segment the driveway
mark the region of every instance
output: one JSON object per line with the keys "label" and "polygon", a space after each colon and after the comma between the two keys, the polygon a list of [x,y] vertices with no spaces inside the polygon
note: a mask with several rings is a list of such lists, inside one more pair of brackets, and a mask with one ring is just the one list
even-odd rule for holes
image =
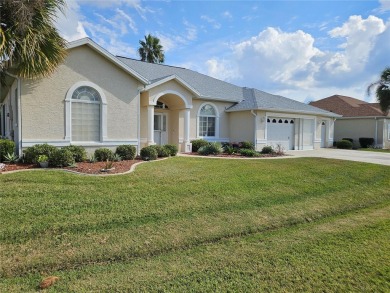
{"label": "driveway", "polygon": [[365,151],[349,150],[335,149],[331,149],[321,148],[323,149],[311,150],[306,150],[302,151],[298,150],[294,151],[286,151],[286,155],[287,154],[293,157],[319,157],[324,158],[346,160],[370,163],[390,166],[390,153],[373,152]]}

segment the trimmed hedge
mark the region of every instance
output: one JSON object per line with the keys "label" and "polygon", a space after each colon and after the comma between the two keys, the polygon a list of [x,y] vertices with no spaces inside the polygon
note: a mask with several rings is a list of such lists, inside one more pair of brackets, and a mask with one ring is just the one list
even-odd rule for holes
{"label": "trimmed hedge", "polygon": [[214,143],[209,143],[205,146],[203,146],[197,150],[200,155],[206,155],[204,156],[211,155],[217,155],[222,153],[223,151],[221,144],[218,142],[212,142]]}
{"label": "trimmed hedge", "polygon": [[86,160],[87,158],[87,153],[84,147],[80,146],[72,145],[68,146],[66,146],[61,149],[64,149],[69,150],[72,154],[74,158],[75,162],[82,162]]}
{"label": "trimmed hedge", "polygon": [[97,161],[107,161],[107,160],[111,161],[113,158],[113,153],[110,149],[106,148],[99,148],[95,150],[94,155]]}
{"label": "trimmed hedge", "polygon": [[142,148],[140,152],[140,157],[141,155],[142,160],[147,161],[152,160],[156,160],[158,156],[158,153],[156,149],[152,146],[148,146],[143,148]]}
{"label": "trimmed hedge", "polygon": [[45,155],[50,158],[51,156],[57,149],[56,147],[48,144],[37,144],[24,150],[24,159],[26,163],[37,163],[37,160],[40,155]]}
{"label": "trimmed hedge", "polygon": [[275,153],[275,152],[272,146],[264,146],[261,151],[261,154],[270,154]]}
{"label": "trimmed hedge", "polygon": [[351,142],[352,143],[355,141],[351,138],[342,138],[342,140],[346,140]]}
{"label": "trimmed hedge", "polygon": [[162,147],[165,148],[171,157],[172,156],[176,156],[178,152],[178,148],[177,145],[169,144],[167,144]]}
{"label": "trimmed hedge", "polygon": [[359,142],[361,147],[364,148],[368,148],[369,146],[373,146],[375,141],[374,138],[369,138],[361,137],[360,139],[359,137]]}
{"label": "trimmed hedge", "polygon": [[122,159],[123,160],[134,160],[136,156],[136,147],[132,145],[121,145],[117,147],[116,150],[115,154],[119,155]]}
{"label": "trimmed hedge", "polygon": [[0,139],[0,162],[2,162],[5,160],[5,156],[9,153],[9,154],[13,154],[15,151],[15,144],[13,141],[6,139]]}
{"label": "trimmed hedge", "polygon": [[255,147],[253,142],[247,141],[242,141],[240,142],[239,143],[239,148],[242,149],[246,149],[255,150]]}
{"label": "trimmed hedge", "polygon": [[248,149],[242,148],[244,149],[240,149],[240,151],[239,151],[242,156],[249,157],[258,157],[259,155],[259,153],[252,149]]}
{"label": "trimmed hedge", "polygon": [[72,152],[67,148],[63,147],[65,148],[60,149],[56,149],[54,152],[53,151],[49,157],[49,165],[55,167],[65,167],[73,165],[75,162],[74,156]]}
{"label": "trimmed hedge", "polygon": [[336,143],[336,147],[339,149],[352,149],[353,145],[351,141],[347,140],[340,140],[342,141],[337,141]]}
{"label": "trimmed hedge", "polygon": [[206,146],[209,144],[206,140],[202,139],[191,140],[192,146],[192,152],[198,152],[198,151],[201,147]]}

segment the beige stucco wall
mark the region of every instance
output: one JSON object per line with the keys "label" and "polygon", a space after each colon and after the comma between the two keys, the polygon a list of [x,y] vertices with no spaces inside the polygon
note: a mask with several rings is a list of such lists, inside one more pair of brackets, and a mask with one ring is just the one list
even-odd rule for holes
{"label": "beige stucco wall", "polygon": [[136,140],[138,135],[138,119],[137,115],[138,107],[138,92],[139,82],[110,61],[86,46],[82,46],[69,50],[65,63],[60,66],[54,74],[47,78],[34,81],[23,81],[22,92],[23,134],[23,139],[32,140],[39,140],[51,142],[64,140],[65,132],[65,105],[64,101],[69,88],[77,82],[88,81],[98,85],[103,91],[107,100],[107,140],[116,141]]}
{"label": "beige stucco wall", "polygon": [[231,142],[235,142],[246,141],[254,142],[254,138],[255,130],[254,131],[255,123],[255,116],[249,111],[243,111],[239,112],[229,112],[230,120],[230,136]]}
{"label": "beige stucco wall", "polygon": [[385,141],[383,140],[384,134],[383,119],[377,120],[373,118],[367,118],[363,119],[359,118],[353,119],[341,119],[343,118],[335,120],[335,136],[334,134],[335,141],[339,141],[343,138],[352,138],[356,147],[360,147],[359,140],[360,137],[369,137],[377,139],[376,144],[381,144]]}

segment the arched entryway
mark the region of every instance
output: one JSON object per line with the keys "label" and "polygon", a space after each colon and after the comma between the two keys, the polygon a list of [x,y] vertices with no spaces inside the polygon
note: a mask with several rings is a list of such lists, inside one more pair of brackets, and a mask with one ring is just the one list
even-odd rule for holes
{"label": "arched entryway", "polygon": [[184,96],[176,92],[170,91],[160,93],[152,98],[148,99],[147,112],[147,119],[143,119],[146,117],[141,117],[141,121],[147,122],[147,145],[160,144],[158,145],[170,144],[174,144],[178,146],[180,151],[186,151],[190,144],[189,138],[190,124],[190,110],[192,106]]}

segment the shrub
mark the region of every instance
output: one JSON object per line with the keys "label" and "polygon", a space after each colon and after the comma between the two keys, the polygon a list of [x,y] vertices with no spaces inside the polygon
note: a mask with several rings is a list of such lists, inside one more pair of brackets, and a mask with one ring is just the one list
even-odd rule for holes
{"label": "shrub", "polygon": [[254,150],[250,149],[246,149],[242,148],[244,149],[240,149],[240,153],[242,156],[249,157],[255,157],[259,156],[259,153]]}
{"label": "shrub", "polygon": [[25,162],[30,163],[37,163],[37,160],[40,155],[45,155],[50,158],[52,153],[56,152],[57,148],[54,146],[47,144],[36,144],[35,146],[29,147],[25,150],[24,149],[24,154]]}
{"label": "shrub", "polygon": [[218,142],[212,142],[214,143],[209,143],[205,146],[203,146],[197,150],[200,155],[217,155],[222,153],[223,151],[220,143]]}
{"label": "shrub", "polygon": [[353,139],[351,138],[342,138],[342,140],[346,140],[351,142],[352,143],[353,143]]}
{"label": "shrub", "polygon": [[163,147],[164,146],[158,145],[151,145],[150,147],[154,148],[157,152],[158,157],[168,157],[169,155],[169,154],[168,150]]}
{"label": "shrub", "polygon": [[13,154],[15,151],[15,144],[13,141],[6,139],[0,139],[0,162],[2,162],[7,154]]}
{"label": "shrub", "polygon": [[12,164],[16,163],[19,159],[19,158],[16,154],[12,152],[13,153],[7,153],[4,157],[4,162],[10,163]]}
{"label": "shrub", "polygon": [[156,149],[152,146],[148,146],[143,148],[142,148],[140,152],[140,157],[141,155],[142,160],[147,161],[152,160],[156,160],[158,156],[158,153]]}
{"label": "shrub", "polygon": [[227,147],[223,148],[224,149],[224,153],[229,154],[227,155],[231,155],[235,153],[236,153],[236,149],[232,146],[225,146]]}
{"label": "shrub", "polygon": [[86,160],[87,160],[87,154],[85,148],[81,146],[71,145],[70,146],[66,146],[61,149],[65,149],[69,150],[72,154],[74,158],[75,162],[82,162]]}
{"label": "shrub", "polygon": [[114,155],[113,153],[112,161],[117,162],[122,161],[122,157],[116,153]]}
{"label": "shrub", "polygon": [[178,147],[175,145],[171,144],[167,144],[163,146],[164,148],[165,149],[166,149],[170,156],[176,156],[178,152]]}
{"label": "shrub", "polygon": [[74,165],[75,161],[73,154],[69,149],[63,148],[61,149],[56,149],[49,157],[49,165],[56,167],[64,167]]}
{"label": "shrub", "polygon": [[206,140],[202,139],[196,139],[198,140],[193,140],[191,141],[192,145],[192,152],[198,152],[199,148],[204,147],[202,146],[207,146],[208,144],[208,142]]}
{"label": "shrub", "polygon": [[340,140],[342,141],[337,141],[336,143],[336,147],[340,149],[352,149],[353,145],[349,140]]}
{"label": "shrub", "polygon": [[255,148],[254,143],[249,141],[243,141],[239,143],[239,148],[246,149],[254,150]]}
{"label": "shrub", "polygon": [[261,154],[271,154],[275,152],[272,146],[264,146],[261,151]]}
{"label": "shrub", "polygon": [[136,147],[132,145],[121,145],[117,147],[116,150],[115,154],[119,155],[123,160],[134,160],[136,156]]}
{"label": "shrub", "polygon": [[369,146],[373,146],[375,141],[374,138],[369,138],[361,137],[360,139],[359,137],[359,142],[361,147],[364,148],[368,148]]}
{"label": "shrub", "polygon": [[97,161],[107,161],[107,160],[111,161],[113,157],[113,153],[110,149],[106,148],[99,148],[95,150],[94,155]]}

